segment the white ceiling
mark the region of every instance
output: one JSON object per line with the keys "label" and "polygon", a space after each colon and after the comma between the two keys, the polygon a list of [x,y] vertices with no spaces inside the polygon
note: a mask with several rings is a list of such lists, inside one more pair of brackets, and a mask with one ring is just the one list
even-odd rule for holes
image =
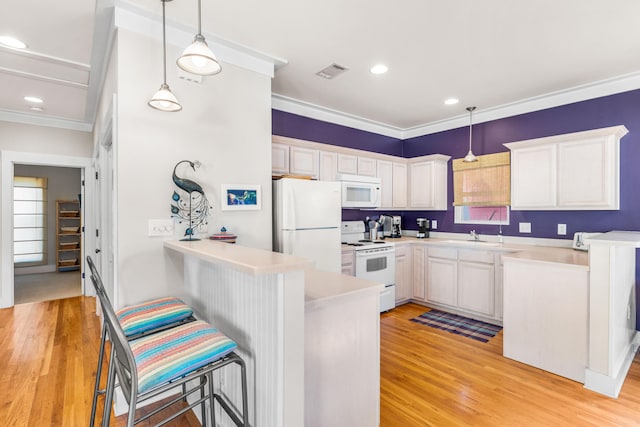
{"label": "white ceiling", "polygon": [[[292,0],[253,0],[217,2],[203,0],[203,32],[288,61],[275,74],[272,92],[281,98],[381,124],[391,129],[406,130],[466,115],[465,107],[475,104],[481,112],[609,79],[640,75],[640,2],[636,0],[540,0],[527,2],[508,0],[404,0],[396,3],[382,0],[326,0],[319,2]],[[29,0],[5,0],[0,17],[0,35],[14,35],[30,45],[25,53],[0,47],[0,119],[46,118],[78,123],[92,123],[95,112],[96,83],[90,79],[103,59],[100,51],[92,52],[95,12],[111,4],[113,0],[59,0],[52,2]],[[168,21],[196,27],[196,0],[174,0],[166,5]],[[314,74],[333,62],[346,67],[350,70],[330,81]],[[24,95],[36,95],[45,99],[44,112],[31,112],[23,99]],[[161,2],[157,0],[136,0],[129,2],[158,16],[161,12]],[[389,66],[389,72],[381,76],[373,75],[367,70],[379,61]],[[445,106],[442,101],[450,97],[461,99],[458,105]],[[154,82],[149,89],[150,94],[157,89]]]}

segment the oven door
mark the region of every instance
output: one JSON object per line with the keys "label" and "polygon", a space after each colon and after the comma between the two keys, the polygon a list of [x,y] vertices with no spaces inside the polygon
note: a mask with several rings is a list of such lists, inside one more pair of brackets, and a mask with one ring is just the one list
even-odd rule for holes
{"label": "oven door", "polygon": [[395,283],[395,248],[381,248],[379,249],[363,249],[355,251],[356,260],[355,271],[355,276],[364,279],[369,280],[387,285]]}

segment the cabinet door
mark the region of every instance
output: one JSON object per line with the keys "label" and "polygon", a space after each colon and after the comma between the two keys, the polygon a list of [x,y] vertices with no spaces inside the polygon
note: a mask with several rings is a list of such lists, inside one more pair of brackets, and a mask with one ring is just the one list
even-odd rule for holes
{"label": "cabinet door", "polygon": [[376,159],[364,157],[358,157],[358,164],[357,171],[358,175],[369,176],[375,177],[377,172],[376,162],[377,163]]}
{"label": "cabinet door", "polygon": [[317,150],[310,149],[293,146],[289,147],[290,153],[290,161],[289,166],[290,174],[297,175],[307,175],[317,179],[318,175],[318,157],[319,151]]}
{"label": "cabinet door", "polygon": [[492,317],[494,317],[495,311],[495,280],[494,265],[490,264],[464,261],[459,261],[458,266],[458,307],[462,309],[471,311]]}
{"label": "cabinet door", "polygon": [[411,251],[411,247],[407,245],[397,245],[396,248],[396,303],[408,300],[412,297],[412,272]]}
{"label": "cabinet door", "polygon": [[395,208],[405,208],[407,205],[407,165],[404,163],[397,163],[393,162],[393,189],[392,194],[393,198],[392,205]]}
{"label": "cabinet door", "polygon": [[426,297],[425,290],[425,248],[422,246],[414,246],[412,250],[412,266],[413,278],[413,299],[424,301]]}
{"label": "cabinet door", "polygon": [[381,181],[381,208],[389,208],[393,207],[393,166],[392,162],[379,160],[377,163],[377,176]]}
{"label": "cabinet door", "polygon": [[289,146],[284,144],[272,143],[272,174],[277,175],[289,174]]}
{"label": "cabinet door", "polygon": [[347,250],[342,252],[341,257],[341,272],[346,275],[355,276],[355,255],[353,250]]}
{"label": "cabinet door", "polygon": [[357,175],[358,171],[358,157],[354,155],[338,154],[338,173],[343,174],[348,174]]}
{"label": "cabinet door", "polygon": [[319,179],[322,181],[336,181],[338,172],[338,154],[334,152],[320,151],[319,156],[319,162],[320,166],[319,173]]}
{"label": "cabinet door", "polygon": [[613,166],[611,160],[615,157],[610,149],[614,147],[607,139],[599,138],[575,143],[563,143],[558,145],[558,195],[557,200],[559,208],[617,208],[615,200],[615,178],[616,174],[612,173]]}
{"label": "cabinet door", "polygon": [[457,306],[457,261],[450,259],[427,257],[427,288],[426,297],[427,301],[452,306]]}
{"label": "cabinet door", "polygon": [[428,208],[434,205],[434,195],[432,185],[433,164],[430,162],[418,163],[410,164],[409,169],[410,182],[409,199],[409,206],[413,208]]}
{"label": "cabinet door", "polygon": [[546,145],[539,147],[535,147],[513,150],[511,154],[511,161],[512,209],[534,209],[553,208],[556,204],[556,150],[554,145]]}

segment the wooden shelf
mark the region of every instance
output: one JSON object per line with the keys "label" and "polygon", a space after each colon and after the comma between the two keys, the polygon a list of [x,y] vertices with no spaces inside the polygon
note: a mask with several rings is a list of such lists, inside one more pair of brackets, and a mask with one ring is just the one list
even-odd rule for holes
{"label": "wooden shelf", "polygon": [[[56,248],[57,256],[57,271],[71,271],[81,269],[81,236],[82,222],[80,214],[81,210],[80,202],[76,200],[56,200],[57,230]],[[62,231],[62,227],[77,227],[77,232],[66,232]],[[71,246],[72,243],[77,246],[72,248],[64,246]]]}

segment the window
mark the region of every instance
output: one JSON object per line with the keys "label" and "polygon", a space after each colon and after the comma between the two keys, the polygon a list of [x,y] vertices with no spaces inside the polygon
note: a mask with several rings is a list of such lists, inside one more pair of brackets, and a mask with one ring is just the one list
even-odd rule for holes
{"label": "window", "polygon": [[47,178],[29,177],[16,177],[14,179],[13,197],[14,233],[14,263],[24,266],[46,264],[47,260]]}
{"label": "window", "polygon": [[454,182],[454,189],[455,223],[470,224],[486,224],[505,225],[509,224],[510,186],[510,152],[505,152],[488,155],[478,156],[478,161],[467,163],[460,159],[453,160]]}

